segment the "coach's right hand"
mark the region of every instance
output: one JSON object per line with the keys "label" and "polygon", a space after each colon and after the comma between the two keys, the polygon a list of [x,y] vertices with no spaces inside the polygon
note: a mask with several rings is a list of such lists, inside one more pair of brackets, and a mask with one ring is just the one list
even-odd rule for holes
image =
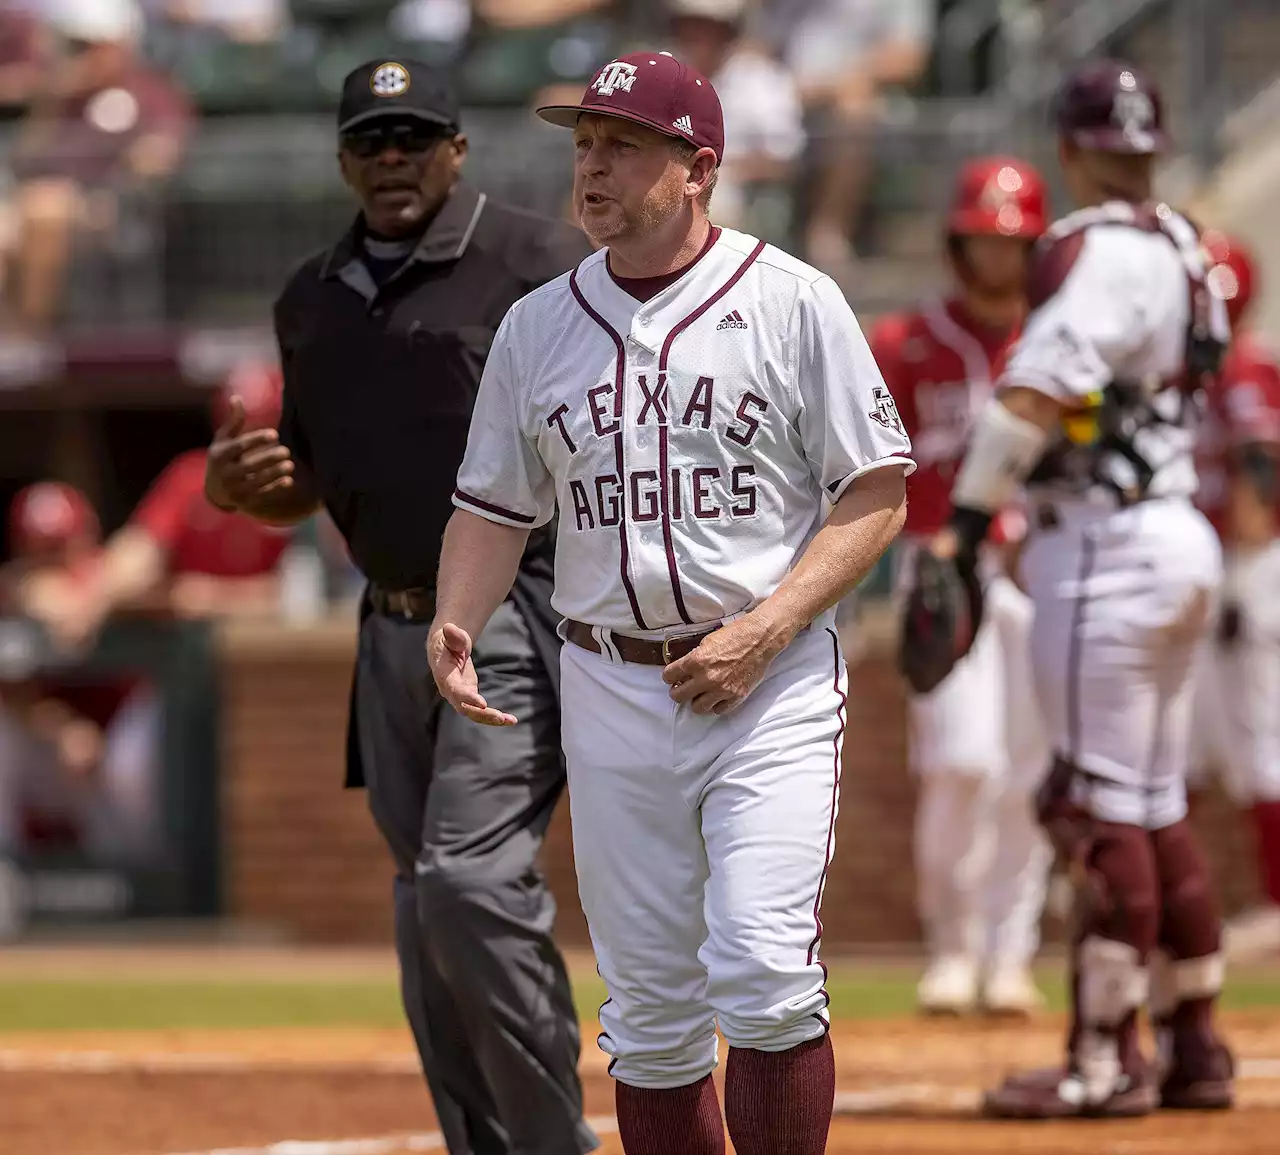
{"label": "coach's right hand", "polygon": [[279,434],[273,427],[245,432],[246,414],[242,399],[234,395],[230,401],[230,413],[226,423],[217,430],[207,456],[205,493],[210,503],[224,510],[251,510],[262,498],[293,486],[295,466],[289,449],[279,443]]}
{"label": "coach's right hand", "polygon": [[472,659],[472,639],[466,631],[451,622],[432,626],[426,646],[431,671],[441,696],[461,715],[479,724],[499,727],[517,724],[517,718],[489,706],[479,691],[477,676]]}

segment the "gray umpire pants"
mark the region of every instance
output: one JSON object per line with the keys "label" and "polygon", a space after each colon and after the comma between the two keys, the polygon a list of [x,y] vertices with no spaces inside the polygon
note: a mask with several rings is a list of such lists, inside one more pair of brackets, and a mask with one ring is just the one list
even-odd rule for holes
{"label": "gray umpire pants", "polygon": [[583,1118],[582,1090],[577,1071],[581,1041],[566,969],[551,934],[556,906],[534,862],[565,780],[560,755],[558,702],[522,614],[507,600],[476,644],[474,657],[481,691],[491,704],[522,719],[518,726],[500,729],[477,725],[456,714],[439,696],[425,661],[426,624],[371,613],[362,624],[355,691],[356,731],[371,811],[395,858],[395,921],[403,1000],[450,1155],[581,1155],[600,1145]]}

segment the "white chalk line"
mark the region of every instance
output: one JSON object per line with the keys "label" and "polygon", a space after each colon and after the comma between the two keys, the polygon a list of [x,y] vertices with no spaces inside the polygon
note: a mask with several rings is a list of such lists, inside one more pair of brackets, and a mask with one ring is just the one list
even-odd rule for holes
{"label": "white chalk line", "polygon": [[[196,1152],[175,1153],[175,1155],[399,1155],[403,1152],[434,1151],[444,1149],[444,1137],[439,1131],[418,1134],[339,1140],[288,1140],[257,1147],[219,1148]],[[614,1116],[594,1116],[587,1119],[588,1125],[598,1134],[613,1134],[618,1130]]]}

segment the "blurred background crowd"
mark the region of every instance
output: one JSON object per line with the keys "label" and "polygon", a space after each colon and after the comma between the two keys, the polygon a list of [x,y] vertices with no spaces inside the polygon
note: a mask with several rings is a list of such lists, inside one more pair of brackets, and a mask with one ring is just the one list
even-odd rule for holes
{"label": "blurred background crowd", "polygon": [[[323,517],[286,536],[217,512],[202,501],[203,450],[230,387],[252,399],[254,420],[272,422],[280,394],[269,307],[293,265],[339,236],[355,212],[335,165],[334,110],[343,76],[363,60],[400,54],[447,68],[462,98],[470,181],[507,202],[567,217],[571,172],[564,139],[532,116],[533,106],[577,96],[601,61],[642,46],[666,47],[713,78],[724,103],[728,142],[714,218],[784,246],[836,277],[866,322],[935,288],[941,275],[941,211],[959,163],[976,153],[1014,153],[1054,172],[1046,103],[1070,62],[1103,49],[1134,57],[1162,79],[1179,148],[1168,173],[1176,196],[1205,182],[1231,149],[1234,114],[1258,103],[1278,74],[1280,12],[1273,0],[647,0],[0,0],[0,508],[9,510],[0,533],[0,765],[24,767],[49,795],[20,814],[3,795],[21,776],[0,774],[0,857],[28,850],[151,854],[162,816],[154,766],[169,757],[178,709],[192,710],[186,746],[202,741],[200,694],[173,697],[198,658],[145,633],[157,620],[194,626],[227,617],[308,625],[351,614],[362,585],[331,525]],[[19,601],[39,600],[60,624],[53,637],[27,628]],[[108,563],[91,599],[74,596],[86,557]]]}

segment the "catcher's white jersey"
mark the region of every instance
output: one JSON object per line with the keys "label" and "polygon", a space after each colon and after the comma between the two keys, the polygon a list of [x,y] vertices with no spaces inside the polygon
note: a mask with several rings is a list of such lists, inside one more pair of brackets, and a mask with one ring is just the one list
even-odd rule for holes
{"label": "catcher's white jersey", "polygon": [[637,635],[712,621],[749,610],[773,592],[820,527],[827,508],[859,474],[891,464],[912,468],[908,438],[852,310],[831,278],[755,238],[726,229],[693,268],[645,304],[612,280],[603,251],[514,304],[500,327],[484,371],[454,501],[458,507],[517,528],[545,524],[559,510],[554,608],[564,617]]}
{"label": "catcher's white jersey", "polygon": [[[1138,209],[1121,201],[1076,212],[1054,225],[1045,240],[1065,251],[1065,259],[1046,261],[1051,279],[1065,273],[1059,284],[1044,286],[1045,300],[1033,310],[1007,364],[1001,384],[1029,386],[1072,404],[1099,394],[1113,381],[1140,382],[1157,389],[1175,382],[1184,372],[1190,303],[1188,266],[1203,274],[1198,238],[1188,221],[1166,208],[1161,219],[1168,234],[1135,226]],[[1155,471],[1147,493],[1152,497],[1193,495],[1197,485],[1194,461],[1195,412],[1177,387],[1159,391],[1152,404],[1163,421],[1136,431],[1132,446]],[[1132,467],[1117,455],[1107,455],[1103,468],[1124,486],[1132,481]],[[1216,301],[1214,323],[1219,336],[1226,337],[1226,318],[1220,301]],[[1074,487],[1065,479],[1050,486],[1057,489]]]}

